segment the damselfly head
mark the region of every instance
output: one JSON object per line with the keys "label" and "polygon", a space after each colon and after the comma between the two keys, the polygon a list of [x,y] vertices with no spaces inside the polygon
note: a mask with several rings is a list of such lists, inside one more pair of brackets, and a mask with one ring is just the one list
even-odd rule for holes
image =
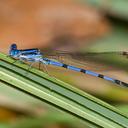
{"label": "damselfly head", "polygon": [[12,56],[14,55],[16,50],[17,50],[17,45],[15,44],[11,44],[9,51],[9,55]]}
{"label": "damselfly head", "polygon": [[17,50],[17,45],[16,44],[12,44],[10,47],[10,50]]}

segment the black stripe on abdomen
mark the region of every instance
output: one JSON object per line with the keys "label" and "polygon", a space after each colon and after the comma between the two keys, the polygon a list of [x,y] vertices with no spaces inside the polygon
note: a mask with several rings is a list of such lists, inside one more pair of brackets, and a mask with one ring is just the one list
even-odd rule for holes
{"label": "black stripe on abdomen", "polygon": [[104,79],[104,75],[100,74],[97,76]]}
{"label": "black stripe on abdomen", "polygon": [[86,70],[85,69],[81,69],[80,72],[85,73],[86,73]]}
{"label": "black stripe on abdomen", "polygon": [[68,65],[67,64],[63,64],[63,66],[61,67],[68,68]]}
{"label": "black stripe on abdomen", "polygon": [[115,83],[120,85],[121,83],[121,81],[117,80],[115,80]]}

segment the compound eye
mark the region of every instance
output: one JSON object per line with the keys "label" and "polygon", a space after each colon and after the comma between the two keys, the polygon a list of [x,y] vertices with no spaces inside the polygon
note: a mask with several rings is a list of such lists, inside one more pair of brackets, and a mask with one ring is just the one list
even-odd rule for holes
{"label": "compound eye", "polygon": [[11,46],[11,50],[17,50],[17,45],[16,44],[12,44]]}

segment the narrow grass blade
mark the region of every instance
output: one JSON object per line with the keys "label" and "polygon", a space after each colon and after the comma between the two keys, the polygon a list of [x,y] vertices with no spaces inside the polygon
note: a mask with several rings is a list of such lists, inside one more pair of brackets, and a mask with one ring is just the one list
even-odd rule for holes
{"label": "narrow grass blade", "polygon": [[89,125],[93,127],[116,128],[127,128],[128,126],[128,117],[120,112],[120,111],[106,103],[88,94],[83,92],[76,88],[75,88],[68,84],[54,78],[34,68],[33,68],[28,71],[28,65],[19,63],[19,62],[13,63],[16,61],[11,58],[1,53],[0,54],[0,78],[1,82],[7,85],[17,89],[45,102],[46,102],[56,107],[73,115],[86,122],[88,122]]}

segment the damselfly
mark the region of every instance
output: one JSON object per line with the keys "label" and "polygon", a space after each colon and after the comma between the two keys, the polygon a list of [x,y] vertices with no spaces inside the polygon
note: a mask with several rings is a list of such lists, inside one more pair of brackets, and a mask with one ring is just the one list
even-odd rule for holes
{"label": "damselfly", "polygon": [[[47,58],[41,53],[39,49],[36,48],[32,49],[27,49],[21,50],[17,49],[17,45],[16,44],[12,44],[10,47],[9,55],[14,58],[21,60],[26,61],[33,63],[37,62],[40,63],[47,65],[51,65],[59,67],[61,67],[75,71],[79,72],[93,76],[104,79],[105,80],[112,82],[123,87],[128,87],[128,83],[126,83],[117,79],[112,78],[108,76],[103,75],[99,73],[97,73],[93,71],[81,68],[71,65],[66,64],[59,61],[53,60],[49,58]],[[80,57],[83,55],[84,57],[84,54],[80,54],[74,53],[76,54],[70,53],[65,53],[65,52],[60,54],[61,56],[70,55],[74,60],[76,56],[78,59],[79,57],[79,63],[81,59],[82,60],[83,57]],[[127,57],[128,56],[128,52],[115,52],[117,53],[113,53],[116,54],[123,55]],[[105,52],[104,54],[106,54]]]}

